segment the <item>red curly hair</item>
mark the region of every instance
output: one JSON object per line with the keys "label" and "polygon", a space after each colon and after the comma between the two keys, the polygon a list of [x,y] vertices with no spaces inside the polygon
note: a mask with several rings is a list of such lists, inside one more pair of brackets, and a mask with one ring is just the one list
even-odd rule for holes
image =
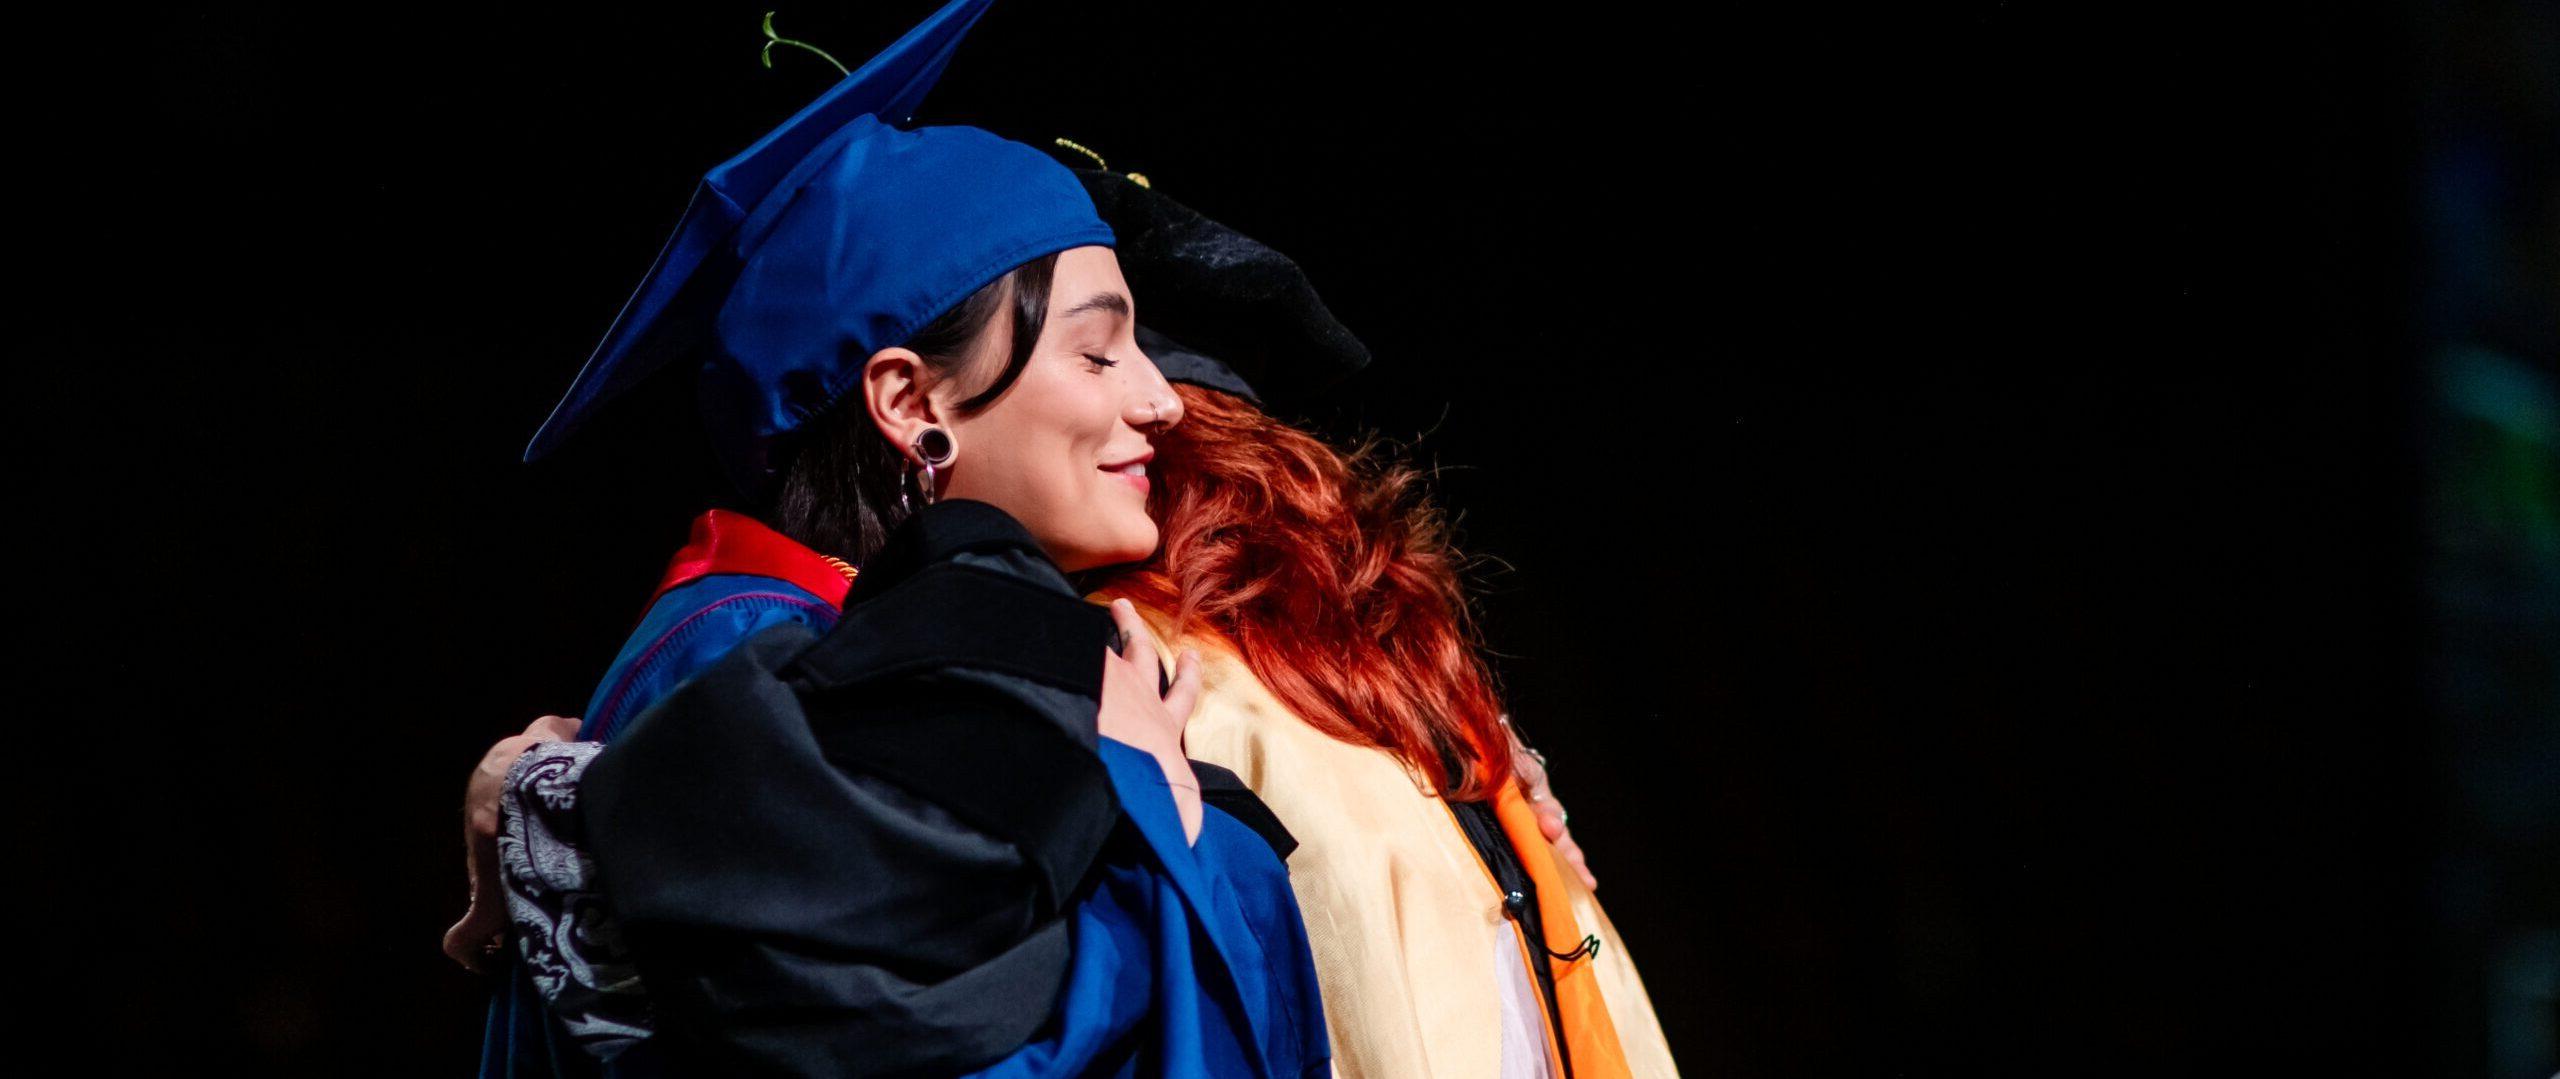
{"label": "red curly hair", "polygon": [[1514,773],[1498,700],[1460,580],[1462,561],[1416,470],[1386,458],[1373,439],[1347,455],[1227,393],[1179,383],[1187,418],[1156,440],[1159,484],[1149,506],[1163,526],[1157,557],[1111,579],[1100,589],[1173,616],[1179,634],[1204,625],[1228,640],[1276,697],[1313,726],[1338,740],[1383,749],[1421,772],[1451,801],[1488,800]]}

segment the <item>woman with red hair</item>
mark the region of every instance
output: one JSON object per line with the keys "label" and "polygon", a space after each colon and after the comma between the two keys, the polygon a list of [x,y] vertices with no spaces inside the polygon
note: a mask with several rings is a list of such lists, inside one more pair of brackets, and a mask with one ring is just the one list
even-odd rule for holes
{"label": "woman with red hair", "polygon": [[[1212,803],[1268,812],[1252,825],[1281,849],[1314,957],[1335,1075],[1358,1077],[1669,1077],[1677,1072],[1634,963],[1599,904],[1536,758],[1512,732],[1481,657],[1449,532],[1415,472],[1367,444],[1347,454],[1265,412],[1254,384],[1300,400],[1367,361],[1366,350],[1327,312],[1292,261],[1156,193],[1132,177],[1079,169],[1097,209],[1117,232],[1123,268],[1152,315],[1137,340],[1182,398],[1184,422],[1156,437],[1149,508],[1163,539],[1153,559],[1088,581],[1093,600],[1130,602],[1165,656],[1198,654],[1198,698],[1182,740]],[[467,809],[495,814],[496,788],[533,733],[494,748]],[[476,907],[454,934],[476,941],[495,927]],[[1238,782],[1260,802],[1222,803],[1220,786]],[[1216,359],[1155,332],[1168,327],[1212,348]],[[529,894],[542,884],[526,875],[510,883]]]}
{"label": "woman with red hair", "polygon": [[[1480,655],[1448,530],[1414,471],[1366,445],[1346,455],[1231,393],[1179,382],[1187,420],[1158,445],[1161,485],[1153,505],[1165,537],[1159,556],[1102,584],[1097,596],[1130,599],[1162,643],[1201,654],[1201,697],[1185,734],[1186,755],[1236,772],[1298,841],[1286,861],[1314,952],[1337,1076],[1670,1076],[1677,1072],[1635,966],[1593,894],[1577,850],[1559,854],[1563,815],[1548,798],[1546,828],[1515,780],[1543,789],[1542,769],[1513,736]],[[1172,375],[1183,359],[1150,342]]]}
{"label": "woman with red hair", "polygon": [[1640,978],[1600,905],[1537,760],[1510,730],[1470,621],[1459,556],[1417,473],[1367,444],[1347,454],[1272,415],[1327,392],[1369,360],[1367,348],[1331,314],[1293,260],[1159,194],[1140,177],[1081,171],[1149,313],[1138,340],[1184,400],[1186,422],[1159,441],[1150,511],[1164,540],[1153,558],[1097,581],[1093,598],[1130,600],[1154,635],[1200,655],[1200,695],[1183,737],[1187,757],[1238,777],[1296,841],[1285,859],[1315,960],[1336,1075],[1387,1077],[1663,1076],[1677,1073]]}

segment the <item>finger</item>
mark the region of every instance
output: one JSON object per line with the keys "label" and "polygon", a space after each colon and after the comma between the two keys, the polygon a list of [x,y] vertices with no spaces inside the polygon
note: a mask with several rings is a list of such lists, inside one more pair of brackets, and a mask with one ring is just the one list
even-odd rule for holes
{"label": "finger", "polygon": [[1111,605],[1112,618],[1127,642],[1125,655],[1141,672],[1158,673],[1161,668],[1148,631],[1131,603],[1125,599],[1114,599]]}
{"label": "finger", "polygon": [[473,912],[467,910],[463,918],[445,932],[442,942],[442,951],[453,961],[475,974],[486,973],[478,960],[482,951],[470,943],[474,937]]}
{"label": "finger", "polygon": [[466,841],[473,842],[493,839],[498,830],[503,781],[509,766],[520,753],[505,753],[503,744],[495,749],[467,785],[462,809],[466,827]]}
{"label": "finger", "polygon": [[546,715],[530,723],[523,733],[532,741],[565,741],[574,740],[582,722],[578,718]]}
{"label": "finger", "polygon": [[495,907],[475,902],[446,933],[441,948],[449,958],[473,973],[487,973],[507,955],[504,919]]}
{"label": "finger", "polygon": [[1589,869],[1586,856],[1577,843],[1568,838],[1558,845],[1557,849],[1575,869],[1587,889],[1596,890],[1597,886],[1596,876]]}
{"label": "finger", "polygon": [[505,778],[515,763],[538,741],[533,735],[519,734],[502,739],[491,747],[466,785],[463,810],[467,826],[476,835],[494,835],[498,824],[498,807]]}
{"label": "finger", "polygon": [[498,877],[498,852],[495,838],[475,842],[468,850],[466,860],[466,873],[471,889],[473,910],[487,910],[494,919],[504,907],[505,900]]}
{"label": "finger", "polygon": [[518,734],[502,738],[487,751],[480,766],[481,772],[492,777],[503,776],[518,758],[538,740],[533,735]]}
{"label": "finger", "polygon": [[475,833],[466,845],[466,876],[470,889],[470,899],[463,918],[449,931],[445,942],[447,954],[476,972],[483,970],[483,958],[503,944],[505,899],[497,873],[498,851],[494,835],[484,837]]}
{"label": "finger", "polygon": [[1534,805],[1553,801],[1552,792],[1546,777],[1533,763],[1515,771],[1515,781],[1523,797]]}
{"label": "finger", "polygon": [[527,750],[535,743],[531,736],[519,734],[507,737],[494,745],[486,759],[491,773],[501,775]]}
{"label": "finger", "polygon": [[1552,799],[1534,804],[1535,813],[1543,834],[1552,843],[1561,839],[1566,831],[1565,815],[1560,807]]}
{"label": "finger", "polygon": [[502,920],[493,921],[476,908],[447,932],[444,949],[449,958],[476,974],[489,974],[504,966],[512,957]]}
{"label": "finger", "polygon": [[1173,682],[1164,698],[1165,707],[1177,723],[1187,725],[1201,694],[1200,679],[1200,659],[1196,650],[1186,648],[1177,660]]}
{"label": "finger", "polygon": [[464,914],[444,935],[441,947],[448,957],[474,973],[487,973],[490,959],[502,953],[505,930],[502,901],[479,894],[475,890]]}
{"label": "finger", "polygon": [[[479,911],[477,899],[478,884],[475,873],[470,883],[471,892],[463,916],[444,933],[441,950],[452,960],[475,973],[482,972],[477,957],[480,951],[469,943],[476,936],[475,917]],[[466,858],[466,869],[470,870],[470,859]]]}
{"label": "finger", "polygon": [[1530,796],[1532,801],[1542,800],[1547,795],[1548,777],[1544,766],[1524,751],[1515,749],[1514,759],[1515,775],[1524,793]]}
{"label": "finger", "polygon": [[485,789],[485,785],[475,785],[468,794],[463,809],[467,844],[483,841],[493,841],[500,827],[499,794],[493,789]]}

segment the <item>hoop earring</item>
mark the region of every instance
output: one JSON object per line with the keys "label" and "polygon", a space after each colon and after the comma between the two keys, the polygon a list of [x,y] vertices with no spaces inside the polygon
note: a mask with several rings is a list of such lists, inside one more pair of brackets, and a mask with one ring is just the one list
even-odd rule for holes
{"label": "hoop earring", "polygon": [[[917,436],[912,446],[921,465],[921,476],[918,485],[925,505],[933,505],[938,499],[939,471],[953,460],[956,449],[949,434],[938,427],[926,427]],[[903,507],[906,497],[902,489],[901,496]]]}

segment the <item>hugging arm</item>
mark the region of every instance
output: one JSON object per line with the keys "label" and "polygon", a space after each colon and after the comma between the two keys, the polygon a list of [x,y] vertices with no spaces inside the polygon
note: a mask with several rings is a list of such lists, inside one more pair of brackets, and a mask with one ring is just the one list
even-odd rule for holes
{"label": "hugging arm", "polygon": [[821,641],[796,625],[765,631],[643,713],[584,776],[585,821],[600,877],[656,1008],[663,1048],[685,1063],[765,1074],[853,1075],[962,1069],[996,1058],[1029,1038],[1055,1002],[1070,959],[1066,908],[1118,817],[1117,803],[1094,747],[1099,647],[1109,635],[1109,617],[1064,590],[983,567],[937,564],[848,608],[846,619]]}

